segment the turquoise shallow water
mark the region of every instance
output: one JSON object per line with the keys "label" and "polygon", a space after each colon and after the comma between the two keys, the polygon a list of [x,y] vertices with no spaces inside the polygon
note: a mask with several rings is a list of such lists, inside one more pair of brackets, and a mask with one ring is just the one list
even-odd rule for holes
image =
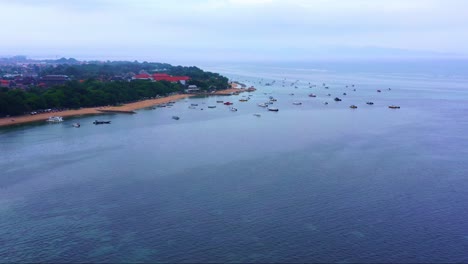
{"label": "turquoise shallow water", "polygon": [[[140,111],[135,115],[110,115],[99,118],[113,120],[111,125],[93,126],[94,117],[71,118],[58,125],[30,125],[0,130],[0,262],[262,262],[468,262],[468,227],[466,223],[468,194],[467,98],[466,80],[462,77],[388,73],[375,74],[326,72],[301,68],[254,68],[219,67],[214,69],[259,88],[248,103],[238,102],[243,96],[194,98],[177,102],[174,107]],[[267,112],[255,104],[265,101],[271,94],[277,98],[278,113]],[[299,79],[298,88],[278,85],[268,87],[258,84],[262,78],[280,84],[284,77],[290,82]],[[215,100],[232,100],[239,112],[232,112]],[[336,104],[328,98],[327,93],[339,95],[344,101]],[[388,104],[402,105],[400,111],[387,109]],[[78,130],[70,126],[77,120],[83,125]],[[319,87],[323,81],[330,85],[330,91]],[[355,83],[356,93],[343,85]],[[205,110],[187,108],[193,102]],[[317,88],[308,88],[307,82],[318,84]],[[348,109],[351,104],[359,105],[357,110]],[[307,97],[310,92],[317,93],[317,98]],[[217,109],[207,109],[210,104],[217,104]],[[293,101],[301,101],[304,105],[294,106]],[[173,114],[181,117],[178,121],[172,119]],[[365,105],[371,99],[375,106]]]}

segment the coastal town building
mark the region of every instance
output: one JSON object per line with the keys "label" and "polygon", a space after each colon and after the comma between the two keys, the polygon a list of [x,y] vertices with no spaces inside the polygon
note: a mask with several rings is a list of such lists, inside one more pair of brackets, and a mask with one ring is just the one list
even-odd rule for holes
{"label": "coastal town building", "polygon": [[196,93],[200,92],[200,88],[199,88],[195,85],[189,85],[187,89],[185,89],[185,93]]}
{"label": "coastal town building", "polygon": [[66,82],[72,80],[66,75],[47,75],[40,78],[40,83],[46,85],[44,86],[60,85],[66,83]]}
{"label": "coastal town building", "polygon": [[161,81],[166,81],[174,83],[178,82],[184,85],[186,85],[187,81],[191,78],[187,76],[172,76],[168,74],[164,73],[156,73],[151,75],[146,73],[140,73],[142,74],[134,75],[131,80],[142,80]]}

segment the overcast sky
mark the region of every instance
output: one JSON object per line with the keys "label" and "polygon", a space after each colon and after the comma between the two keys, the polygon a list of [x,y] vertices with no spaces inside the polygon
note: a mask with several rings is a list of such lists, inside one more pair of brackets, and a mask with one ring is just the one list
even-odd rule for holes
{"label": "overcast sky", "polygon": [[468,56],[468,0],[176,0],[8,0],[0,0],[2,33],[0,43],[0,55],[24,54],[34,57],[74,57],[84,59],[131,59],[172,62],[240,60],[293,60],[317,58],[408,56]]}

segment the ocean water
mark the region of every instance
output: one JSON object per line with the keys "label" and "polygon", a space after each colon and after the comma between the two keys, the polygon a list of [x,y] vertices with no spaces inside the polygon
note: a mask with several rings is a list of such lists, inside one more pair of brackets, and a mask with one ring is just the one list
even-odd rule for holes
{"label": "ocean water", "polygon": [[[36,124],[0,129],[0,262],[351,262],[468,262],[468,76],[449,68],[428,72],[429,66],[407,72],[408,66],[402,62],[400,72],[396,66],[387,71],[381,66],[354,69],[324,65],[222,65],[206,67],[257,88],[249,102],[238,102],[245,94],[237,96],[191,98],[177,102],[173,107],[139,111],[134,115],[107,115],[98,118],[112,121],[111,125],[93,126],[94,117],[69,118],[62,124]],[[267,111],[256,104],[266,102],[270,95],[276,98],[277,113]],[[238,112],[232,112],[216,100],[232,101]],[[401,110],[387,109],[390,104],[401,105]],[[78,130],[70,125],[77,121],[83,125]],[[191,103],[199,103],[198,109],[188,109]],[[342,98],[343,102],[333,102],[334,95]],[[365,101],[374,101],[374,106],[365,105]],[[358,105],[358,109],[349,109],[350,104]],[[309,93],[317,94],[316,98],[307,97]],[[276,85],[264,86],[274,80]],[[309,82],[318,86],[309,88]]]}

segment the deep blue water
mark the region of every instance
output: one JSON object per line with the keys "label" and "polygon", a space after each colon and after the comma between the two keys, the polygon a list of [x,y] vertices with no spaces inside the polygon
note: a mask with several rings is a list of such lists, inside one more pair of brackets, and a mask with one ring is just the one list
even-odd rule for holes
{"label": "deep blue water", "polygon": [[[75,118],[56,125],[39,124],[0,129],[0,262],[313,262],[468,262],[468,120],[468,77],[460,74],[382,71],[346,71],[304,66],[239,66],[232,65],[208,68],[258,88],[248,103],[237,101],[243,96],[194,98],[177,102],[174,107],[140,111],[135,115],[111,115],[98,118],[112,120],[112,125],[93,126],[94,117]],[[278,113],[268,112],[256,105],[272,95],[277,98]],[[207,109],[218,100],[231,100],[240,111],[232,112],[219,103],[215,109]],[[333,102],[327,93],[341,97],[343,102]],[[77,120],[83,125],[78,130],[70,126]],[[198,103],[200,109],[187,109],[191,103]],[[390,104],[401,105],[399,110],[387,109]],[[275,79],[276,85],[267,87],[262,85]],[[300,79],[297,90],[289,83]],[[308,88],[308,82],[318,84],[318,88]],[[331,87],[328,91],[321,86],[324,81]],[[344,85],[356,84],[356,92]],[[375,103],[372,107],[365,104],[369,99]],[[295,101],[302,101],[302,106],[291,105]],[[309,92],[317,94],[317,98],[308,97]],[[182,117],[177,121],[172,119],[173,114]],[[358,109],[349,109],[350,104],[356,104]],[[286,86],[280,85],[286,77]]]}

